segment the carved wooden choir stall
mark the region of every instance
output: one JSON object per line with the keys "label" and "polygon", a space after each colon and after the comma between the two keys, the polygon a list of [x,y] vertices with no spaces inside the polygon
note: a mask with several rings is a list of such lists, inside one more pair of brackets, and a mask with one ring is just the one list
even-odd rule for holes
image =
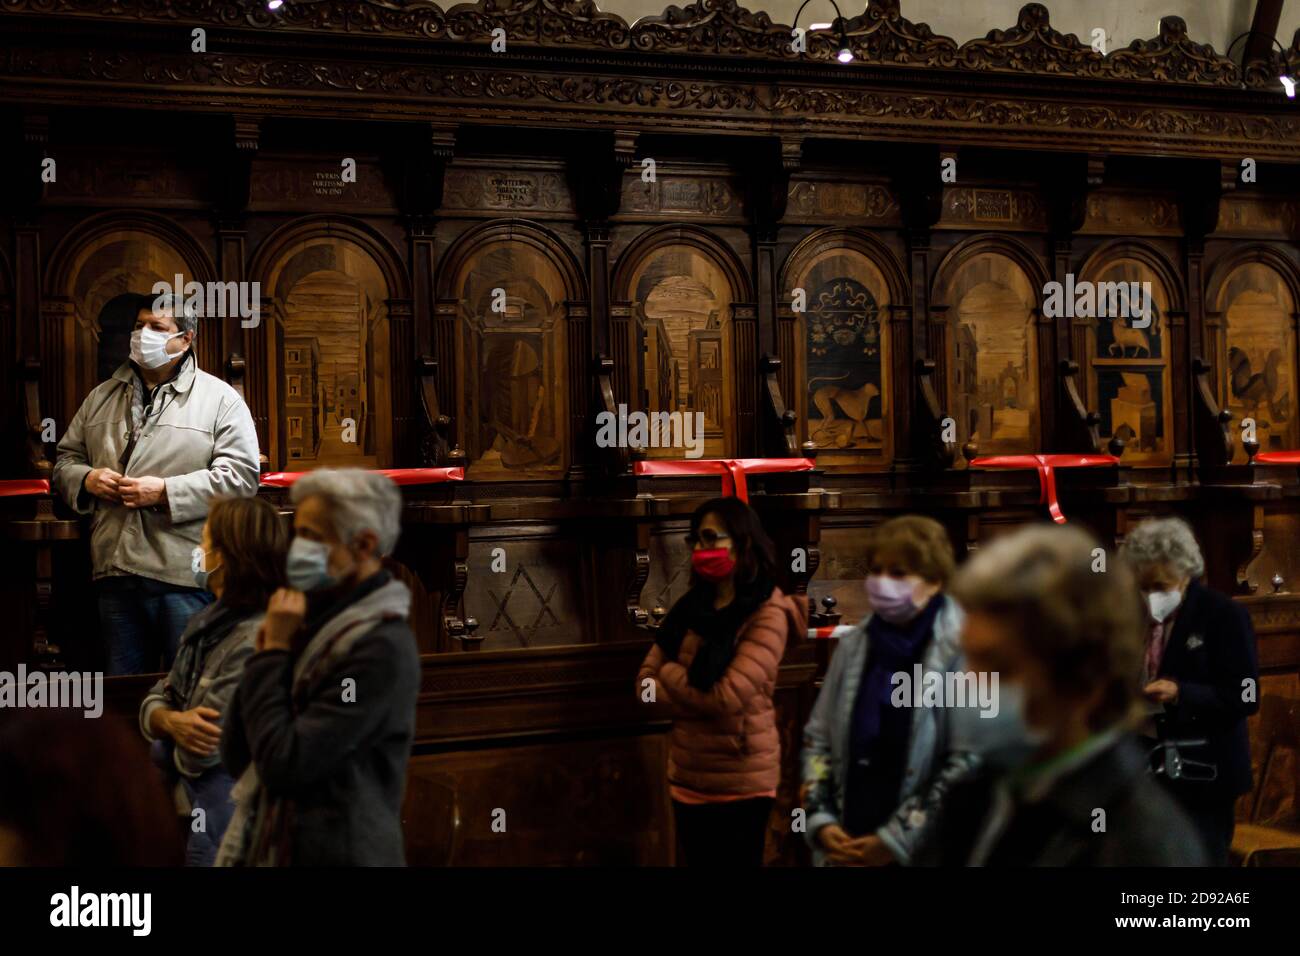
{"label": "carved wooden choir stall", "polygon": [[[404,470],[405,517],[393,568],[412,588],[424,672],[405,820],[412,863],[671,863],[672,822],[664,778],[667,714],[637,697],[633,680],[655,624],[687,586],[686,518],[725,485],[759,509],[788,568],[781,586],[809,594],[822,627],[864,614],[862,529],[915,510],[941,519],[961,553],[1024,521],[1077,521],[1113,548],[1146,515],[1184,514],[1206,544],[1209,585],[1236,594],[1256,621],[1266,706],[1252,723],[1258,785],[1240,815],[1263,828],[1298,830],[1296,729],[1300,679],[1300,434],[1297,321],[1300,310],[1300,116],[1276,80],[1300,67],[1300,39],[1242,68],[1165,17],[1155,37],[1103,54],[1053,28],[1039,3],[981,39],[953,40],[907,19],[897,0],[877,0],[791,52],[791,28],[729,0],[704,0],[629,24],[580,0],[484,0],[447,9],[426,2],[299,0],[271,13],[262,3],[152,2],[7,0],[0,8],[4,212],[0,227],[0,384],[7,399],[0,514],[8,541],[0,660],[52,667],[102,666],[84,525],[47,490],[57,440],[86,394],[125,358],[131,322],[120,297],[175,280],[254,288],[259,319],[204,318],[195,346],[200,367],[233,383],[252,409],[264,458],[263,494],[288,512],[291,475],[320,465]],[[767,847],[771,863],[807,861],[787,821],[797,799],[799,739],[829,653],[829,641],[797,639],[788,647],[777,694],[786,769]],[[598,443],[600,422],[633,410],[702,422],[696,460],[671,447]],[[1146,289],[1149,323],[1126,323],[1069,295],[1079,285]],[[109,679],[112,709],[130,721],[150,677]],[[495,807],[509,812],[509,840],[490,829]]]}

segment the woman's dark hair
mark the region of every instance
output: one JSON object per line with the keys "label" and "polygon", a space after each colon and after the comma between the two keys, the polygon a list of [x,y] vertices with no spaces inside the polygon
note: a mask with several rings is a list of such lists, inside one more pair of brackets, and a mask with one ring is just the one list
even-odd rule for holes
{"label": "woman's dark hair", "polygon": [[218,497],[210,505],[207,525],[212,547],[221,552],[224,567],[222,583],[222,602],[228,606],[243,609],[263,609],[276,589],[285,586],[289,534],[286,524],[275,507],[265,500],[257,497],[244,498]]}
{"label": "woman's dark hair", "polygon": [[177,866],[183,862],[184,845],[174,805],[137,734],[121,719],[106,713],[99,719],[87,719],[79,713],[57,710],[24,710],[0,722],[0,827],[10,838],[0,838],[7,865],[84,867]]}
{"label": "woman's dark hair", "polygon": [[731,538],[731,545],[736,555],[735,581],[739,590],[756,581],[774,582],[776,575],[775,549],[772,542],[763,528],[759,516],[748,504],[734,497],[712,499],[699,506],[690,519],[690,535],[696,535],[706,515],[715,514],[721,520]]}

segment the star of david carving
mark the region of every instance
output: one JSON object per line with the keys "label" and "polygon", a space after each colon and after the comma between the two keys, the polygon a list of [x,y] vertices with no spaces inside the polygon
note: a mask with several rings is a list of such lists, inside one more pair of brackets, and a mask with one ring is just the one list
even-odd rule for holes
{"label": "star of david carving", "polygon": [[672,573],[667,577],[658,593],[655,604],[664,607],[671,607],[673,603],[672,593],[674,584],[684,578],[686,582],[683,590],[689,588],[689,580],[691,565],[690,552],[688,551],[685,559],[681,561],[672,569]]}
{"label": "star of david carving", "polygon": [[[501,630],[510,630],[522,647],[529,647],[533,636],[543,624],[543,618],[549,616],[551,624],[558,626],[561,622],[548,605],[558,586],[558,582],[552,584],[544,596],[523,565],[518,564],[504,595],[499,596],[490,588],[485,590],[496,607],[496,613],[487,630],[491,632]],[[538,600],[539,604],[536,615],[532,623],[522,627],[512,617],[506,607],[515,593],[515,587],[521,577]],[[504,618],[505,626],[498,626]]]}

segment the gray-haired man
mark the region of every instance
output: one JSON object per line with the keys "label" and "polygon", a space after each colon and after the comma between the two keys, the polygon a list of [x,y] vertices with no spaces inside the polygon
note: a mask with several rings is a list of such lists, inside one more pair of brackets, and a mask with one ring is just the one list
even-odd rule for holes
{"label": "gray-haired man", "polygon": [[192,552],[199,543],[210,500],[215,494],[247,496],[257,493],[258,441],[250,412],[239,394],[225,382],[199,369],[192,350],[199,322],[192,309],[176,315],[173,297],[163,296],[155,301],[143,296],[132,337],[130,359],[86,397],[59,444],[53,480],[58,493],[79,513],[92,515],[91,552],[100,619],[108,650],[109,675],[169,669],[188,618],[211,600],[211,594],[195,586]]}

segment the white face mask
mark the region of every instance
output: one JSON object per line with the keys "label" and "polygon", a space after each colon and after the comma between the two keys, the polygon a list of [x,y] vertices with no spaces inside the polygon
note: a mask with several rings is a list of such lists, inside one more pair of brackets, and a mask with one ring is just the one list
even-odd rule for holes
{"label": "white face mask", "polygon": [[1158,622],[1163,622],[1171,616],[1181,603],[1182,597],[1182,592],[1176,589],[1167,591],[1150,592],[1147,596],[1148,607],[1152,618]]}
{"label": "white face mask", "polygon": [[166,348],[167,341],[185,333],[179,332],[170,334],[156,331],[150,328],[138,328],[132,333],[130,354],[132,360],[143,368],[152,369],[158,368],[168,363],[180,353],[169,353]]}

